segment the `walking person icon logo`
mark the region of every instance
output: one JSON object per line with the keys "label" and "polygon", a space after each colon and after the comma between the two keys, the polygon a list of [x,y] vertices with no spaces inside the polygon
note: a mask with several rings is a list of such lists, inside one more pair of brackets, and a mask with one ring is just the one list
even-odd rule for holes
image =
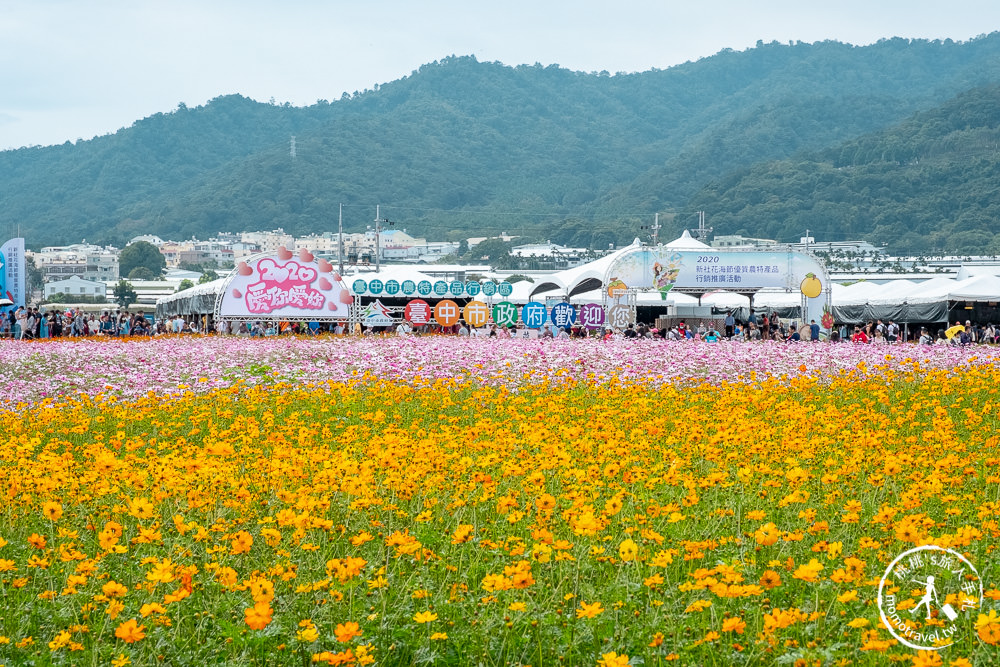
{"label": "walking person icon logo", "polygon": [[[878,596],[878,605],[882,622],[892,636],[905,646],[920,650],[936,651],[956,643],[971,626],[971,614],[980,609],[983,597],[982,582],[974,566],[961,553],[934,545],[924,545],[907,551],[896,557],[889,565],[880,581]],[[908,586],[918,583],[923,591],[922,595]]]}

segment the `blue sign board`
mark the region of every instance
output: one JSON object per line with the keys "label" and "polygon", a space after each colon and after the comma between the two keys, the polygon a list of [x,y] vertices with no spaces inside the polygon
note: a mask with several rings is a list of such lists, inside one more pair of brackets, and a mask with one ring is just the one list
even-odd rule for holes
{"label": "blue sign board", "polygon": [[551,310],[551,321],[556,326],[562,328],[571,326],[575,322],[576,316],[574,307],[570,304],[566,302],[561,302],[553,306]]}
{"label": "blue sign board", "polygon": [[528,302],[522,309],[521,317],[525,326],[529,328],[541,328],[546,324],[547,316],[547,311],[544,304],[537,302]]}

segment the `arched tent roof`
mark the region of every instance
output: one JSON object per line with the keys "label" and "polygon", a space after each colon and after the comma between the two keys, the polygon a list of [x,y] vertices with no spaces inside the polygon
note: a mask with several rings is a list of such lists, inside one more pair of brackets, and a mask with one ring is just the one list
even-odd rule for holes
{"label": "arched tent roof", "polygon": [[559,289],[563,290],[565,294],[571,297],[592,290],[599,289],[603,286],[607,271],[616,260],[621,256],[640,246],[641,242],[636,238],[633,243],[591,262],[546,276],[544,280],[536,283],[532,295]]}
{"label": "arched tent roof", "polygon": [[957,283],[949,293],[950,300],[978,301],[1000,301],[1000,277],[993,275],[980,275]]}
{"label": "arched tent roof", "polygon": [[710,246],[692,237],[688,231],[685,229],[680,237],[664,245],[664,247],[676,250],[714,250]]}
{"label": "arched tent roof", "polygon": [[197,314],[204,315],[213,313],[217,297],[224,288],[228,280],[228,276],[210,282],[196,285],[188,289],[161,297],[156,301],[156,318],[160,319],[172,316]]}

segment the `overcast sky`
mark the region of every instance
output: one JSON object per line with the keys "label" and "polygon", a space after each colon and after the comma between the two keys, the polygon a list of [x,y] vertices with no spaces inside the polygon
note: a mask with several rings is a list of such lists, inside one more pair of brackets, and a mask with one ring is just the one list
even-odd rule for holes
{"label": "overcast sky", "polygon": [[281,0],[159,0],[0,0],[0,149],[59,143],[113,132],[151,114],[176,108],[180,101],[194,107],[220,95],[239,93],[257,100],[306,105],[397,79],[425,64],[449,55],[475,55],[478,59],[514,65],[540,63],[584,71],[631,72],[662,68],[711,55],[724,48],[745,49],[762,40],[814,42],[828,38],[861,45],[892,36],[965,40],[1000,29],[1000,0],[660,0],[555,0],[509,0],[488,3],[471,0]]}

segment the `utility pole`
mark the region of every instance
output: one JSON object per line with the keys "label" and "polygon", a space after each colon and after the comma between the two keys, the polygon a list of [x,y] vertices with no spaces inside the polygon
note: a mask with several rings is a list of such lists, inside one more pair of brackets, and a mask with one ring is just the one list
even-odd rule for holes
{"label": "utility pole", "polygon": [[338,270],[341,276],[343,276],[344,270],[344,252],[343,229],[343,204],[341,203],[339,207],[338,237],[339,259],[339,265]]}
{"label": "utility pole", "polygon": [[642,230],[648,229],[652,230],[652,242],[653,246],[658,245],[658,232],[661,227],[658,221],[658,213],[656,213],[654,219],[654,224],[650,226],[649,225],[641,226]]}
{"label": "utility pole", "polygon": [[695,233],[698,240],[702,241],[713,231],[713,227],[706,227],[705,222],[705,211],[698,211],[699,219],[699,224],[697,229],[689,230]]}
{"label": "utility pole", "polygon": [[376,272],[380,272],[380,234],[383,224],[390,226],[394,224],[392,221],[380,217],[380,210],[379,205],[377,205],[375,223],[375,250]]}

